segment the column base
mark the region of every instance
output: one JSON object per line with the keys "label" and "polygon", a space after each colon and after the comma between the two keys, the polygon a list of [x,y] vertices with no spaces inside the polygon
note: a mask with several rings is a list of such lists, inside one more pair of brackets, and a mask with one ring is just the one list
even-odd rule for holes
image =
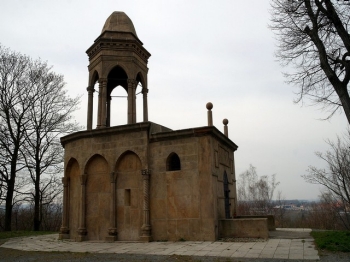
{"label": "column base", "polygon": [[87,236],[80,235],[76,237],[75,241],[78,242],[82,242],[87,240]]}
{"label": "column base", "polygon": [[70,238],[70,235],[69,234],[59,233],[59,237],[58,238],[59,240],[68,239]]}
{"label": "column base", "polygon": [[151,242],[152,240],[152,236],[141,236],[140,239],[140,241],[145,242]]}
{"label": "column base", "polygon": [[107,236],[106,238],[105,236],[105,241],[108,242],[113,242],[117,241],[117,236]]}

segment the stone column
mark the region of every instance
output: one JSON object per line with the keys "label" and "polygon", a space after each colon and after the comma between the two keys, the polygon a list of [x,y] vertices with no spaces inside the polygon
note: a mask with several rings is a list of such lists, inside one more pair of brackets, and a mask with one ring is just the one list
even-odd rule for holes
{"label": "stone column", "polygon": [[148,92],[149,90],[147,88],[143,88],[142,92],[143,96],[143,122],[148,122],[148,102],[147,98]]}
{"label": "stone column", "polygon": [[149,200],[150,196],[150,184],[149,186],[150,178],[150,170],[148,169],[144,169],[143,171],[142,169],[143,187],[143,224],[141,228],[141,235],[140,240],[146,242],[150,242],[152,239],[151,235],[150,214]]}
{"label": "stone column", "polygon": [[99,81],[99,87],[98,100],[98,104],[97,121],[97,128],[101,128],[101,119],[102,103],[102,94],[103,90],[102,83],[103,82]]}
{"label": "stone column", "polygon": [[135,84],[135,80],[131,79],[129,79],[127,80],[128,84],[128,124],[136,123],[136,105]]}
{"label": "stone column", "polygon": [[111,116],[111,96],[109,95],[107,99],[107,111],[106,122],[106,126],[109,127],[110,127],[111,119],[110,120]]}
{"label": "stone column", "polygon": [[101,111],[101,127],[106,127],[107,113],[107,80],[105,79],[100,79],[102,87],[102,93],[101,104],[102,102]]}
{"label": "stone column", "polygon": [[91,130],[92,129],[93,111],[93,92],[95,91],[93,86],[89,86],[88,88],[87,86],[88,96],[88,100],[87,117],[87,130]]}
{"label": "stone column", "polygon": [[80,204],[81,202],[80,211],[80,219],[79,223],[80,223],[78,230],[78,234],[77,241],[80,242],[86,240],[87,231],[86,228],[86,188],[87,174],[82,174],[84,175],[80,175],[81,189],[81,193]]}
{"label": "stone column", "polygon": [[228,128],[227,123],[228,125],[228,120],[227,119],[223,119],[224,129],[224,134],[227,138],[228,136]]}
{"label": "stone column", "polygon": [[68,177],[64,177],[62,178],[63,188],[64,186],[63,195],[63,208],[62,221],[62,225],[60,229],[59,238],[60,239],[68,239],[70,238],[69,231],[69,224],[68,226],[69,220],[69,179]]}
{"label": "stone column", "polygon": [[117,240],[117,236],[118,232],[117,233],[116,214],[116,183],[117,173],[115,172],[111,172],[110,176],[111,188],[111,194],[112,200],[111,198],[110,215],[110,227],[108,231],[108,235],[110,235],[106,237],[106,241],[112,242]]}
{"label": "stone column", "polygon": [[207,114],[208,118],[208,126],[213,126],[213,120],[212,113],[211,109],[213,108],[213,104],[210,102],[209,101],[206,105],[206,107],[208,110]]}

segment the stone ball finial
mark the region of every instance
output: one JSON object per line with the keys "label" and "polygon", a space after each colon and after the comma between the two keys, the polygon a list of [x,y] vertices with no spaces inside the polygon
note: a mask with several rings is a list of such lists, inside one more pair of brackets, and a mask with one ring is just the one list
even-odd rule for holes
{"label": "stone ball finial", "polygon": [[225,118],[224,120],[223,118],[223,124],[226,125],[227,125],[229,121],[227,121],[229,120]]}
{"label": "stone ball finial", "polygon": [[209,111],[210,110],[213,108],[213,104],[210,102],[209,101],[206,105],[206,107]]}

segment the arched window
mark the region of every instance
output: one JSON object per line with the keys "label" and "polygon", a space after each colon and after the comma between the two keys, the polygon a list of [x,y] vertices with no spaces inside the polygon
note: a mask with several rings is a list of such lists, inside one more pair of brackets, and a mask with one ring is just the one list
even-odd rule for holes
{"label": "arched window", "polygon": [[181,170],[181,164],[179,156],[175,153],[171,153],[168,157],[167,159],[166,168],[167,171],[172,171]]}

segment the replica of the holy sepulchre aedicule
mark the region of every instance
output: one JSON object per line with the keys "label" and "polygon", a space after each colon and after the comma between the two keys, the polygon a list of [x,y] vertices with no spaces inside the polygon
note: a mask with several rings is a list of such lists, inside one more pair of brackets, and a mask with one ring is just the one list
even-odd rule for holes
{"label": "replica of the holy sepulchre aedicule", "polygon": [[[206,126],[173,131],[166,127],[149,121],[147,105],[148,85],[147,80],[149,52],[144,48],[129,17],[124,12],[113,12],[106,21],[101,34],[87,51],[89,59],[87,130],[74,133],[61,138],[61,142],[65,150],[63,186],[63,215],[59,238],[78,241],[93,240],[118,241],[205,240],[212,241],[228,235],[245,236],[251,234],[264,238],[266,218],[258,218],[252,223],[247,224],[239,222],[242,218],[236,218],[236,186],[234,160],[234,153],[238,146],[228,138],[227,125],[228,121],[224,119],[224,134],[212,125],[212,103],[207,104],[208,123]],[[111,93],[116,86],[124,88],[127,94],[127,125],[111,126],[111,119],[116,112],[111,111]],[[136,88],[140,86],[143,99],[143,122],[136,122]],[[93,129],[93,113],[97,115],[97,127]],[[98,94],[98,105],[93,105],[93,96]]]}

